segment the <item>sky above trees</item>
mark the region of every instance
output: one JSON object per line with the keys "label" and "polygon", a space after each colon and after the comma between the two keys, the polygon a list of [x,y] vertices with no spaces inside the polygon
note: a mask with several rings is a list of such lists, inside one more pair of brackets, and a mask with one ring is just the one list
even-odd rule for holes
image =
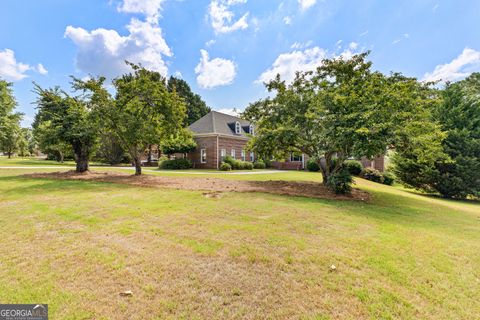
{"label": "sky above trees", "polygon": [[425,80],[461,80],[473,71],[480,71],[480,36],[478,29],[480,1],[431,0],[407,1],[288,0],[280,1],[228,0],[90,0],[76,1],[54,0],[2,0],[0,20],[0,77],[13,82],[20,110],[25,113],[24,125],[30,125],[35,111],[32,80],[44,87],[58,85],[68,87],[70,74],[80,78],[99,74],[114,78],[129,70],[123,60],[128,60],[164,74],[184,78],[215,110],[228,111],[234,108],[242,110],[251,102],[267,95],[263,83],[279,73],[287,80],[293,78],[294,72],[311,70],[324,59],[342,55],[346,57],[370,49],[374,69],[386,72],[393,70]]}

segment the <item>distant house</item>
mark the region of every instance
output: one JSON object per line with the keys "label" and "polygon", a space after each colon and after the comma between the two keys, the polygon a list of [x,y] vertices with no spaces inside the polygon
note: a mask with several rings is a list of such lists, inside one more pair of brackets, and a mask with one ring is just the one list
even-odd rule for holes
{"label": "distant house", "polygon": [[[215,111],[212,111],[189,126],[194,135],[194,139],[197,144],[197,148],[193,151],[186,155],[193,163],[194,168],[213,169],[218,169],[221,162],[227,155],[239,160],[254,162],[257,156],[252,152],[247,152],[246,146],[251,136],[255,135],[255,126],[250,122],[231,115],[226,114]],[[286,159],[281,159],[281,161],[273,161],[272,166],[277,169],[284,170],[305,170],[308,159],[308,155],[293,153]],[[382,156],[372,160],[362,159],[361,161],[364,167],[371,167],[381,171],[384,171],[384,157]]]}

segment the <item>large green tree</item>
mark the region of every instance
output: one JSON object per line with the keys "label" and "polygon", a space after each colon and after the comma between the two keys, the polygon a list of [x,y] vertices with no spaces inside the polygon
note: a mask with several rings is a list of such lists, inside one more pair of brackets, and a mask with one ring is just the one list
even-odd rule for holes
{"label": "large green tree", "polygon": [[[35,91],[38,95],[37,102],[37,107],[38,111],[35,120],[35,126],[42,129],[44,134],[50,135],[50,145],[62,146],[66,144],[70,146],[74,153],[76,164],[76,171],[80,173],[88,171],[89,167],[89,161],[97,142],[99,129],[99,115],[97,106],[93,100],[81,95],[73,97],[58,88],[44,89],[35,84]],[[78,90],[74,82],[73,89]]]}
{"label": "large green tree", "polygon": [[176,91],[179,96],[183,98],[186,105],[186,109],[187,115],[184,125],[187,126],[191,124],[199,119],[211,111],[211,110],[202,99],[200,95],[193,93],[189,85],[185,80],[181,79],[172,76],[168,79],[168,83],[167,85],[170,92]]}
{"label": "large green tree", "polygon": [[328,185],[344,176],[343,162],[350,157],[373,157],[385,153],[388,147],[394,145],[399,133],[406,123],[420,122],[427,118],[428,106],[434,100],[428,85],[423,85],[414,79],[397,74],[386,75],[371,70],[371,62],[365,60],[368,53],[354,55],[351,59],[326,59],[314,72],[298,72],[293,82],[289,85],[278,76],[265,85],[274,96],[252,103],[242,115],[256,124],[256,136],[250,141],[250,148],[260,154],[268,155],[290,151],[302,152],[319,160],[324,183]]}
{"label": "large green tree", "polygon": [[6,153],[9,158],[17,151],[22,137],[22,132],[20,124],[23,114],[14,112],[17,103],[12,90],[12,83],[0,79],[0,150]]}
{"label": "large green tree", "polygon": [[[454,83],[448,83],[441,93],[441,102],[434,108],[433,117],[442,131],[440,143],[431,143],[432,136],[426,136],[421,134],[411,135],[411,139],[406,141],[406,147],[398,150],[393,159],[395,173],[402,182],[408,186],[430,192],[437,192],[447,198],[465,198],[469,196],[480,196],[480,73],[474,73],[465,80]],[[425,131],[424,126],[420,130]]]}
{"label": "large green tree", "polygon": [[175,89],[169,92],[166,79],[157,72],[151,71],[134,64],[129,64],[134,71],[112,81],[117,92],[114,99],[108,99],[106,89],[95,88],[98,98],[104,106],[104,118],[107,122],[107,126],[115,133],[123,147],[130,155],[135,165],[135,175],[141,175],[141,160],[149,146],[153,144],[161,145],[163,141],[177,136],[183,129],[184,120],[186,116],[185,104],[182,98],[177,94]]}

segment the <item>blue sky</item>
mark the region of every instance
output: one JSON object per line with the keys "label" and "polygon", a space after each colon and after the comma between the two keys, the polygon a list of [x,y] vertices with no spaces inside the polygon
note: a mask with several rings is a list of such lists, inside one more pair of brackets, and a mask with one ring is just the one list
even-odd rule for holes
{"label": "blue sky", "polygon": [[262,82],[279,73],[288,81],[295,70],[309,70],[318,65],[324,57],[345,57],[370,49],[374,68],[383,72],[397,71],[426,80],[458,80],[475,71],[480,71],[480,1],[459,0],[455,1],[430,0],[404,1],[366,0],[362,1],[304,0],[43,0],[0,0],[0,77],[13,82],[20,110],[25,113],[24,125],[29,125],[35,112],[32,80],[44,87],[59,85],[67,89],[70,74],[81,78],[102,73],[112,78],[127,70],[122,61],[126,59],[159,71],[165,75],[178,75],[189,82],[193,90],[201,95],[211,107],[217,110],[243,109],[251,102],[266,95]]}

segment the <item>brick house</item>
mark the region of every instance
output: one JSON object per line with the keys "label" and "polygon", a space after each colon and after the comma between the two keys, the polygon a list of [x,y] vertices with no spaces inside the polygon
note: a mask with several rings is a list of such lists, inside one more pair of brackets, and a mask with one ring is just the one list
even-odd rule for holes
{"label": "brick house", "polygon": [[189,126],[194,135],[194,139],[197,144],[197,148],[186,156],[193,162],[194,168],[211,169],[218,169],[220,163],[224,157],[228,155],[239,160],[254,162],[255,158],[254,153],[246,152],[246,145],[249,139],[249,136],[254,134],[254,126],[249,122],[240,118],[215,111],[212,111]]}
{"label": "brick house", "polygon": [[[254,152],[246,152],[246,145],[251,135],[255,135],[255,130],[254,125],[247,121],[240,118],[215,111],[212,111],[189,126],[189,129],[193,132],[197,147],[194,151],[187,154],[187,158],[192,161],[194,168],[207,169],[218,169],[220,163],[227,154],[235,159],[252,162],[256,160]],[[305,170],[308,156],[303,154],[294,154],[292,153],[289,158],[279,161],[273,161],[272,166],[277,169],[284,170]],[[365,158],[361,160],[363,166],[374,168],[380,171],[384,171],[384,157],[381,156],[371,160]]]}

